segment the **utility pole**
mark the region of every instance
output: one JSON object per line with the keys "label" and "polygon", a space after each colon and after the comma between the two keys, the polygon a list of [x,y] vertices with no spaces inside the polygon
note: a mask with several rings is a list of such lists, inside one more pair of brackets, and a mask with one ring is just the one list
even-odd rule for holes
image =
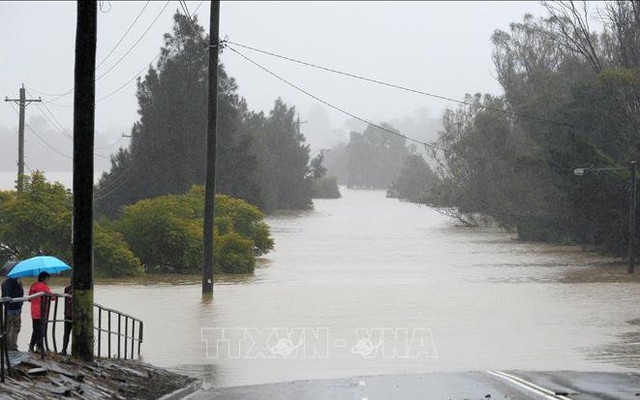
{"label": "utility pole", "polygon": [[300,125],[309,122],[307,121],[300,121],[299,112],[297,115],[297,122],[296,120],[297,128],[297,134],[300,135],[301,133]]}
{"label": "utility pole", "polygon": [[73,274],[72,278],[73,296],[73,329],[72,352],[74,358],[86,361],[93,361],[94,351],[93,301],[94,296],[93,269],[93,193],[95,102],[95,77],[97,26],[97,1],[77,0],[77,20],[75,50],[74,95],[73,170],[73,230],[74,234],[73,253]]}
{"label": "utility pole", "polygon": [[637,181],[636,176],[637,174],[636,161],[632,161],[630,169],[630,202],[629,225],[629,230],[628,269],[629,274],[634,273],[635,265],[634,266],[635,260],[636,226],[636,189]]}
{"label": "utility pole", "polygon": [[26,106],[33,102],[41,102],[41,98],[35,99],[26,99],[24,84],[22,86],[19,90],[19,99],[13,99],[5,98],[5,102],[13,102],[19,104],[19,116],[18,139],[18,164],[17,187],[17,191],[21,192],[23,188],[24,162],[24,137],[25,115]]}
{"label": "utility pole", "polygon": [[203,299],[211,298],[213,294],[214,237],[215,184],[216,162],[216,141],[218,78],[218,57],[220,49],[219,32],[220,0],[211,0],[210,5],[210,25],[209,58],[208,70],[209,74],[208,93],[208,119],[205,191],[205,197],[203,231],[203,264],[202,291]]}

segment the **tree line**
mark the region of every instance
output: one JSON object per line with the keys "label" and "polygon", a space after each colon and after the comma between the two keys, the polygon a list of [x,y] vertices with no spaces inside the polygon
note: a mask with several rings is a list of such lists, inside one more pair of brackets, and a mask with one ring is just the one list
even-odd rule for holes
{"label": "tree line", "polygon": [[[628,241],[630,163],[640,156],[640,5],[636,2],[607,2],[599,12],[604,28],[599,32],[590,31],[590,15],[588,2],[559,1],[544,3],[547,15],[537,18],[527,13],[520,22],[511,23],[509,31],[496,30],[492,36],[494,65],[504,93],[499,95],[482,94],[468,95],[464,104],[445,112],[437,149],[432,150],[439,179],[428,197],[431,204],[455,211],[458,219],[473,224],[477,215],[489,215],[504,228],[515,231],[521,239],[579,243],[616,254],[624,255]],[[574,175],[575,168],[586,168],[583,176]]]}
{"label": "tree line", "polygon": [[[97,207],[100,212],[115,217],[122,206],[163,195],[184,193],[194,184],[203,184],[205,179],[208,67],[207,59],[208,39],[201,25],[184,15],[175,13],[173,31],[164,35],[164,44],[156,66],[150,66],[146,76],[137,82],[137,95],[140,119],[131,128],[131,144],[112,155],[110,171],[103,174],[97,187]],[[280,99],[276,99],[272,110],[268,113],[250,111],[246,102],[238,93],[238,85],[221,64],[219,68],[216,192],[242,199],[267,212],[279,209],[304,209],[312,207],[313,181],[320,178],[317,166],[310,158],[309,146],[300,131],[295,108],[286,104]]]}

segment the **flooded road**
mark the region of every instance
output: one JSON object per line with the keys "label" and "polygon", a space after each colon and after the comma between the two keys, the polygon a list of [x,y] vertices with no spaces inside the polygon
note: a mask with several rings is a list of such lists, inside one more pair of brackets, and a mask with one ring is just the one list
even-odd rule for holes
{"label": "flooded road", "polygon": [[[640,365],[640,325],[632,323],[640,317],[640,289],[637,278],[627,276],[625,266],[575,248],[516,242],[512,235],[496,229],[455,227],[451,220],[430,209],[385,198],[383,191],[352,191],[342,188],[342,200],[315,200],[315,210],[268,218],[276,244],[276,251],[267,255],[255,275],[216,283],[213,303],[202,303],[198,281],[140,285],[99,285],[96,289],[96,302],[127,312],[145,320],[143,360],[207,379],[212,386],[231,386],[308,379],[338,378],[359,375],[400,374],[500,369],[604,371],[620,371]],[[282,327],[307,335],[301,351],[291,348],[305,340],[269,342],[264,334]],[[253,342],[239,350],[233,347],[234,334],[247,331]],[[272,357],[259,349],[262,338],[266,348],[284,350]],[[370,344],[386,346],[378,351],[365,351]],[[224,327],[229,342],[217,342]]]}

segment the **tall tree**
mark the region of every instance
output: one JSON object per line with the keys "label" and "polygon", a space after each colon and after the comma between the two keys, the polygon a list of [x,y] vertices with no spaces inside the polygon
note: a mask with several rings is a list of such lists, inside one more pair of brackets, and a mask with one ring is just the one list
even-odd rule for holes
{"label": "tall tree", "polygon": [[[363,133],[351,132],[350,141],[347,147],[348,160],[347,167],[349,173],[348,186],[355,187],[380,188],[388,188],[396,176],[402,163],[403,158],[409,154],[404,138],[390,133],[374,126],[368,125]],[[385,129],[397,132],[390,124],[381,124]]]}
{"label": "tall tree", "polygon": [[299,133],[299,128],[295,120],[296,112],[295,107],[288,107],[281,99],[277,99],[267,119],[259,115],[254,116],[254,123],[260,126],[257,136],[261,146],[259,150],[260,156],[260,169],[262,171],[264,207],[269,210],[278,209],[303,209],[311,207],[311,182],[313,178],[310,174],[309,161],[309,147],[303,134]]}
{"label": "tall tree", "polygon": [[[184,193],[194,184],[204,184],[206,151],[206,115],[208,82],[207,75],[207,38],[197,21],[193,24],[183,14],[175,13],[173,32],[165,34],[161,56],[156,66],[150,68],[144,79],[139,81],[137,94],[140,118],[131,129],[131,147],[112,156],[112,169],[101,178],[98,186],[97,197],[100,210],[113,216],[121,206],[142,199],[170,193]],[[243,118],[247,112],[245,102],[237,93],[237,83],[226,74],[224,67],[219,65],[218,109],[219,119],[218,146],[220,157],[217,175],[217,191],[240,197],[254,203],[258,203],[255,179],[255,155],[251,150],[251,138],[243,129]]]}

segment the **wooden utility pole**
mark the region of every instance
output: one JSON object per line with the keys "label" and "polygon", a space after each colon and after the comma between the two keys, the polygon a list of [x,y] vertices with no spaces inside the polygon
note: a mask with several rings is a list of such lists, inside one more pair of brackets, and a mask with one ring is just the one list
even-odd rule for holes
{"label": "wooden utility pole", "polygon": [[73,251],[73,275],[72,279],[73,295],[73,330],[72,353],[75,358],[92,362],[94,353],[93,292],[93,194],[95,98],[95,77],[97,26],[97,0],[77,0],[77,23],[75,49],[74,98],[73,167],[73,230],[74,234]]}
{"label": "wooden utility pole", "polygon": [[214,239],[215,184],[216,142],[218,74],[219,34],[220,0],[211,0],[210,5],[210,22],[209,63],[208,70],[209,74],[208,93],[209,104],[208,111],[207,153],[206,164],[205,197],[203,231],[203,267],[202,288],[203,298],[212,296],[213,290]]}
{"label": "wooden utility pole", "polygon": [[309,122],[307,121],[300,121],[299,112],[297,115],[296,125],[297,123],[297,134],[300,135],[301,135],[301,129],[300,125]]}
{"label": "wooden utility pole", "polygon": [[5,102],[13,102],[19,104],[19,116],[18,139],[18,164],[17,187],[17,191],[20,192],[23,190],[24,162],[24,138],[25,116],[25,112],[26,106],[33,102],[41,102],[41,98],[35,99],[26,99],[24,84],[23,84],[19,91],[19,99],[13,99],[5,98]]}
{"label": "wooden utility pole", "polygon": [[637,182],[637,172],[636,161],[632,161],[630,169],[630,202],[629,225],[629,237],[628,260],[628,271],[630,274],[634,273],[635,264],[636,223],[636,211],[637,207],[636,204],[637,200],[636,198],[637,188],[636,190]]}

